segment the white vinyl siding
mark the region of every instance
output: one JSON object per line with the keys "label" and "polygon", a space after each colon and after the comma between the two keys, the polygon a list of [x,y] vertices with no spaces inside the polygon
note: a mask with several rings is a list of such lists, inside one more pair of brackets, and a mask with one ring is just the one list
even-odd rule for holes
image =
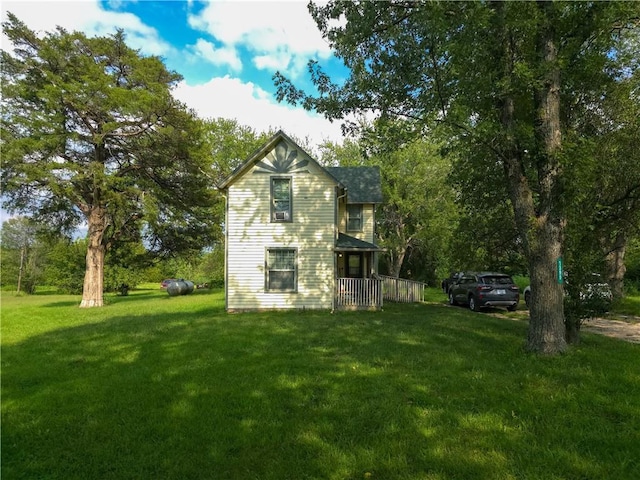
{"label": "white vinyl siding", "polygon": [[[322,171],[314,162],[310,162],[306,172],[295,172],[286,175],[291,178],[291,201],[296,206],[291,222],[271,222],[272,207],[271,200],[271,174],[255,173],[255,169],[250,169],[231,184],[227,192],[227,285],[227,307],[230,311],[241,310],[301,308],[332,309],[334,282],[334,245],[335,233],[334,222],[335,182]],[[267,291],[265,283],[267,265],[265,259],[267,249],[293,249],[297,250],[297,289],[293,292],[277,292]]]}
{"label": "white vinyl siding", "polygon": [[341,201],[338,211],[338,225],[339,231],[364,241],[375,244],[375,212],[373,204],[362,204],[362,227],[360,231],[353,231],[348,229],[348,217],[347,204]]}

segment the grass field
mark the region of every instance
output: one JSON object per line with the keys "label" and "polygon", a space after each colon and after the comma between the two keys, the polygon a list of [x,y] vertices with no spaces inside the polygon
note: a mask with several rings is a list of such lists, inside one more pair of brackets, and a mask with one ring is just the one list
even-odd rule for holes
{"label": "grass field", "polygon": [[527,322],[445,306],[443,296],[430,291],[427,304],[386,305],[383,312],[309,312],[225,314],[222,292],[197,291],[185,297],[170,297],[155,287],[123,297],[108,297],[108,305],[100,309],[78,309],[79,297],[55,295],[16,296],[2,293],[2,479],[484,479],[640,479],[640,346],[583,332],[581,345],[554,359],[523,353]]}

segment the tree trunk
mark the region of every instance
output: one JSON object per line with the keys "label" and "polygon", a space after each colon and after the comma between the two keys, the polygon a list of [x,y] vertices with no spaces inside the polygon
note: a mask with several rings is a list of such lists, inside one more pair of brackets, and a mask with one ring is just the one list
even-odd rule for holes
{"label": "tree trunk", "polygon": [[24,267],[24,263],[26,247],[22,246],[20,252],[20,261],[18,278],[17,283],[17,293],[20,293],[23,273]]}
{"label": "tree trunk", "polygon": [[533,235],[533,242],[530,258],[530,273],[531,295],[529,328],[526,347],[528,351],[545,354],[557,354],[566,350],[563,285],[558,282],[558,260],[561,256],[561,245],[562,231],[561,227],[546,221]]}
{"label": "tree trunk", "polygon": [[[518,144],[515,125],[516,102],[511,91],[507,90],[503,93],[500,103],[501,123],[504,135],[503,154],[504,168],[517,226],[529,264],[532,295],[530,309],[530,321],[526,347],[529,351],[544,354],[558,354],[566,349],[563,303],[563,290],[557,279],[557,260],[561,255],[564,230],[564,220],[557,210],[559,199],[558,183],[560,172],[557,156],[561,146],[559,109],[559,91],[560,81],[556,63],[557,58],[550,10],[541,2],[540,8],[546,21],[542,28],[539,43],[545,74],[544,81],[536,95],[538,120],[535,138],[540,146],[537,165],[538,181],[536,201],[523,165],[524,152]],[[512,36],[502,22],[501,31],[503,74],[507,81],[514,73],[515,55]],[[504,3],[498,2],[495,7],[500,16],[505,16]]]}
{"label": "tree trunk", "polygon": [[580,342],[580,332],[581,320],[578,318],[572,319],[565,322],[565,332],[566,340],[567,344],[574,345],[578,345]]}
{"label": "tree trunk", "polygon": [[566,221],[561,206],[562,191],[560,179],[561,173],[559,158],[562,145],[560,115],[560,77],[555,26],[555,5],[551,2],[539,1],[538,6],[541,15],[537,46],[540,62],[541,79],[535,97],[537,118],[535,132],[536,142],[538,146],[537,157],[538,186],[539,196],[535,219],[529,229],[529,260],[532,295],[530,309],[530,321],[526,347],[529,351],[545,354],[557,354],[566,350],[562,278],[558,269],[558,262],[562,254],[562,246]]}
{"label": "tree trunk", "polygon": [[404,246],[399,248],[396,255],[391,257],[391,276],[395,278],[399,278],[402,266],[404,262],[404,259],[406,255],[407,248],[408,247]]}
{"label": "tree trunk", "polygon": [[86,258],[86,268],[83,289],[82,301],[80,305],[81,308],[98,307],[103,306],[104,261],[105,255],[105,248],[103,242],[104,233],[107,226],[107,219],[104,207],[92,207],[88,216],[88,246]]}
{"label": "tree trunk", "polygon": [[627,240],[625,234],[621,232],[617,234],[613,244],[607,249],[606,262],[606,278],[611,288],[614,299],[621,299],[624,295],[624,279],[626,268],[624,261]]}

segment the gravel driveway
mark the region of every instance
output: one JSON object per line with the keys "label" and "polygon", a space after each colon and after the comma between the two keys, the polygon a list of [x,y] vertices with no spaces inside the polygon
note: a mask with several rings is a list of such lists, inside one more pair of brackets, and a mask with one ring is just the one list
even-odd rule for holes
{"label": "gravel driveway", "polygon": [[640,344],[640,318],[636,317],[631,317],[632,322],[609,319],[598,318],[585,321],[582,326],[581,329],[587,332],[596,333],[623,340],[634,343]]}
{"label": "gravel driveway", "polygon": [[[640,344],[640,317],[630,316],[619,316],[625,321],[606,318],[596,318],[584,321],[581,327],[581,331],[600,334],[633,343]],[[518,310],[516,313],[517,317],[507,316],[502,312],[497,310],[487,312],[488,314],[498,316],[502,318],[508,318],[529,321],[529,312],[526,310]]]}

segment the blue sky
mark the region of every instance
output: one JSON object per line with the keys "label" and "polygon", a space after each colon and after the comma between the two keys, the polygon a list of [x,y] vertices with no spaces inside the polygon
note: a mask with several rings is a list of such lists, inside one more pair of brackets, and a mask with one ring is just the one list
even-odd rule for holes
{"label": "blue sky", "polygon": [[[324,140],[341,141],[340,124],[329,122],[319,115],[276,102],[272,75],[279,70],[286,74],[297,86],[313,91],[305,68],[309,59],[318,60],[336,81],[344,79],[348,72],[333,55],[327,43],[321,36],[307,10],[307,0],[243,0],[227,1],[113,0],[109,1],[87,0],[8,0],[1,3],[3,22],[9,10],[36,32],[51,31],[58,25],[70,30],[82,31],[90,36],[112,34],[116,28],[124,29],[129,45],[144,53],[161,56],[169,68],[185,77],[175,90],[175,96],[197,111],[202,118],[232,118],[259,131],[277,127],[301,139],[308,138],[314,146]],[[2,37],[2,49],[11,49]]]}

